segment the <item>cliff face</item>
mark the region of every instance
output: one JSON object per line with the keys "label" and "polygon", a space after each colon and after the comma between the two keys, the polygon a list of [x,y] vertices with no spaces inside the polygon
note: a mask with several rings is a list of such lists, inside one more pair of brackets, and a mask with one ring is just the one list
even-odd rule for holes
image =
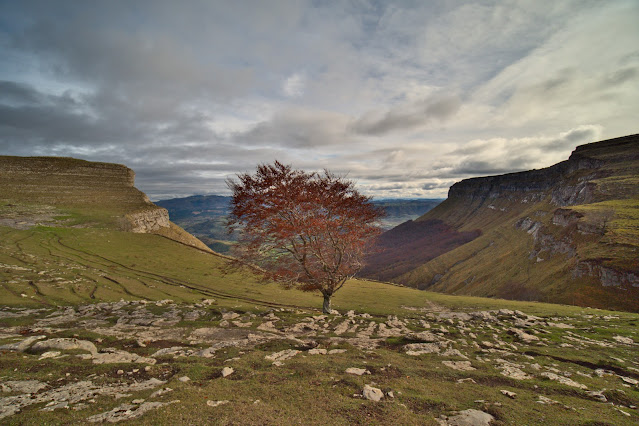
{"label": "cliff face", "polygon": [[[125,166],[117,164],[91,162],[70,158],[48,157],[20,157],[0,156],[0,195],[4,203],[0,215],[11,219],[3,220],[0,216],[0,224],[39,223],[58,226],[107,227],[138,233],[156,233],[202,249],[207,249],[199,240],[170,223],[168,211],[151,203],[146,195],[134,187],[135,172]],[[30,220],[36,211],[40,212],[44,209],[50,213],[47,219],[39,212],[38,221]],[[54,219],[62,216],[66,219]]]}
{"label": "cliff face", "polygon": [[79,211],[90,210],[100,216],[103,223],[114,223],[124,230],[135,232],[151,232],[170,225],[167,209],[159,208],[149,201],[145,194],[133,187],[135,175],[132,170],[122,165],[106,163],[91,162],[69,158],[43,157],[16,157],[0,156],[0,181],[3,187],[2,192],[3,198],[19,203],[34,203]]}
{"label": "cliff face", "polygon": [[[639,134],[577,147],[568,160],[544,169],[464,180],[450,187],[448,199],[415,222],[427,224],[439,220],[458,232],[478,232],[482,234],[469,242],[455,246],[409,271],[390,276],[390,280],[418,287],[451,293],[568,303],[601,307],[639,310]],[[443,242],[436,237],[421,243],[425,252]],[[394,269],[390,264],[380,266],[384,270]],[[405,241],[406,245],[414,250],[413,241]]]}

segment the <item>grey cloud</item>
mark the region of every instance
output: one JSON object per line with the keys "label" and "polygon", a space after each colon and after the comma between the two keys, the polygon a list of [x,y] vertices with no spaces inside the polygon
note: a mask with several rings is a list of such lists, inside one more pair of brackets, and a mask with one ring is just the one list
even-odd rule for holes
{"label": "grey cloud", "polygon": [[0,103],[13,105],[17,104],[21,105],[25,104],[32,105],[43,101],[43,96],[31,86],[27,84],[10,81],[0,81]]}
{"label": "grey cloud", "polygon": [[515,171],[520,171],[522,167],[517,167],[517,164],[510,163],[507,168],[490,161],[472,160],[466,160],[457,165],[451,175],[455,176],[479,176],[503,174]]}
{"label": "grey cloud", "polygon": [[427,182],[422,185],[421,189],[429,191],[431,190],[438,189],[443,189],[443,188],[447,189],[455,182],[449,181],[445,181],[447,182]]}
{"label": "grey cloud", "polygon": [[304,148],[327,146],[346,143],[349,138],[346,132],[346,124],[349,118],[340,114],[324,111],[305,110],[300,108],[296,110],[286,110],[279,113],[271,120],[260,123],[246,133],[235,135],[235,141],[259,145],[272,145]]}
{"label": "grey cloud", "polygon": [[639,75],[639,71],[634,67],[628,67],[616,71],[605,77],[603,84],[606,86],[617,86],[636,79]]}
{"label": "grey cloud", "polygon": [[457,176],[464,177],[469,176],[501,174],[548,166],[568,158],[569,153],[578,145],[593,142],[599,139],[601,131],[601,126],[587,125],[589,126],[580,126],[553,137],[546,137],[482,140],[471,141],[468,146],[451,151],[448,155],[448,161],[441,161],[437,167],[439,176]]}
{"label": "grey cloud", "polygon": [[370,113],[365,115],[354,122],[351,127],[354,132],[369,135],[383,135],[398,130],[409,130],[427,123],[434,119],[443,120],[455,114],[459,109],[461,105],[460,99],[454,95],[432,100],[427,99],[417,103],[409,105],[405,105],[382,114],[376,113]]}

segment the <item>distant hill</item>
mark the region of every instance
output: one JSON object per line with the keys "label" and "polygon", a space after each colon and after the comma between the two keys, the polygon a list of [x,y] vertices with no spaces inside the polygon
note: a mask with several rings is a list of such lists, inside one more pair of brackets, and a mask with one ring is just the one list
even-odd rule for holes
{"label": "distant hill", "polygon": [[[229,212],[229,204],[232,197],[216,195],[196,195],[188,197],[157,201],[156,204],[167,209],[172,220],[189,232],[196,236],[214,250],[221,253],[227,253],[235,237],[227,233],[226,226],[226,218]],[[386,215],[381,224],[384,229],[389,229],[402,223],[419,217],[443,201],[442,199],[381,199],[372,202],[385,210]]]}
{"label": "distant hill", "polygon": [[448,199],[415,221],[398,226],[382,235],[379,246],[383,251],[369,258],[369,266],[361,274],[366,277],[387,280],[446,293],[544,301],[639,311],[639,134],[625,137],[579,146],[567,160],[548,168],[504,175],[469,179],[457,183],[450,188]]}

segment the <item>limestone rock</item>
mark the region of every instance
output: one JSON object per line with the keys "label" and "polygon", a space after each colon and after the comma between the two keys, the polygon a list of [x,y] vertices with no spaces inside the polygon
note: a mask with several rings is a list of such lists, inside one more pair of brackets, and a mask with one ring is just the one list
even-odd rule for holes
{"label": "limestone rock", "polygon": [[86,420],[91,423],[104,422],[112,423],[134,419],[139,417],[151,410],[159,408],[166,405],[179,402],[179,400],[167,402],[168,403],[160,402],[145,402],[138,406],[130,404],[123,404],[107,412],[89,417]]}
{"label": "limestone rock", "polygon": [[371,374],[367,369],[352,367],[348,368],[344,371],[348,374],[351,374],[359,376],[366,374]]}
{"label": "limestone rock", "polygon": [[444,346],[445,348],[445,344],[439,342],[437,343],[417,343],[404,345],[403,348],[407,355],[416,356],[423,354],[439,353]]}
{"label": "limestone rock", "polygon": [[156,360],[152,358],[140,356],[134,353],[130,353],[125,351],[119,350],[115,350],[103,353],[98,353],[93,356],[92,362],[95,364],[125,363],[140,363],[155,364]]}
{"label": "limestone rock", "polygon": [[55,338],[42,341],[38,341],[31,347],[31,351],[35,352],[44,351],[48,349],[73,350],[83,350],[89,352],[93,355],[98,353],[96,346],[91,342],[74,338]]}
{"label": "limestone rock", "polygon": [[0,350],[9,351],[23,352],[30,348],[33,343],[39,340],[45,339],[47,337],[43,335],[37,336],[31,336],[19,342],[4,345],[0,346]]}
{"label": "limestone rock", "polygon": [[470,361],[442,361],[443,364],[452,369],[462,371],[468,371],[477,370],[471,365]]}
{"label": "limestone rock", "polygon": [[38,392],[38,391],[47,387],[47,383],[41,382],[37,380],[25,380],[21,381],[7,381],[0,384],[0,390],[3,392],[14,392],[25,393],[29,394]]}
{"label": "limestone rock", "polygon": [[531,343],[535,341],[539,341],[538,337],[527,333],[522,330],[513,327],[508,330],[509,333],[514,334],[517,338],[525,343]]}
{"label": "limestone rock", "polygon": [[612,337],[617,342],[630,345],[634,344],[634,340],[631,338],[618,335]]}
{"label": "limestone rock", "polygon": [[234,373],[234,369],[230,367],[224,367],[221,372],[222,377],[226,377],[229,376]]}
{"label": "limestone rock", "polygon": [[383,392],[379,389],[374,387],[372,387],[369,385],[365,385],[363,389],[362,394],[365,399],[377,402],[381,400],[384,396]]}
{"label": "limestone rock", "polygon": [[551,372],[544,372],[540,374],[543,377],[549,378],[548,379],[557,381],[568,386],[575,387],[581,389],[586,389],[588,388],[584,385],[580,383],[573,381],[573,380],[563,376],[561,376]]}
{"label": "limestone rock", "polygon": [[494,417],[491,415],[482,411],[477,410],[473,409],[469,409],[459,412],[457,415],[447,418],[444,424],[451,426],[489,426]]}
{"label": "limestone rock", "polygon": [[506,390],[500,390],[501,393],[506,396],[512,399],[515,399],[517,395],[516,393]]}
{"label": "limestone rock", "polygon": [[282,351],[274,353],[270,355],[265,356],[265,359],[271,361],[276,365],[281,365],[282,361],[287,360],[297,355],[301,351],[292,349],[287,349]]}

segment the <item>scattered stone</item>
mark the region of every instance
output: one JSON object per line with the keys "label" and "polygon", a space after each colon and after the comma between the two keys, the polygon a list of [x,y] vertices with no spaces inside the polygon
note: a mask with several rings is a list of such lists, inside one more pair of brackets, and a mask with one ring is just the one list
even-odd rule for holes
{"label": "scattered stone", "polygon": [[575,387],[581,389],[586,389],[588,388],[584,385],[574,381],[573,380],[563,376],[558,375],[554,373],[548,372],[544,372],[540,374],[543,377],[549,378],[548,379],[557,381],[568,386]]}
{"label": "scattered stone", "polygon": [[207,401],[207,406],[214,407],[215,407],[222,405],[227,404],[231,401],[227,400],[218,400],[216,401],[210,400]]}
{"label": "scattered stone", "polygon": [[615,336],[613,336],[613,341],[614,340],[619,343],[631,345],[634,344],[634,340],[631,338],[623,336],[617,335]]}
{"label": "scattered stone", "polygon": [[470,378],[466,378],[462,379],[459,379],[455,382],[459,384],[466,383],[466,382],[476,384],[476,381],[474,379]]}
{"label": "scattered stone", "polygon": [[442,361],[443,364],[452,369],[460,371],[469,371],[476,370],[473,366],[472,368],[470,361]]}
{"label": "scattered stone", "polygon": [[53,411],[57,409],[64,408],[69,408],[69,404],[68,401],[64,401],[57,403],[54,401],[52,401],[45,407],[40,410],[41,411],[49,411],[47,412]]}
{"label": "scattered stone", "polygon": [[23,352],[30,348],[33,343],[39,340],[47,338],[43,335],[39,335],[37,336],[31,336],[19,342],[8,344],[0,346],[0,350],[8,351]]}
{"label": "scattered stone", "polygon": [[332,349],[328,351],[328,354],[331,355],[335,354],[339,354],[347,352],[347,350],[345,349]]}
{"label": "scattered stone", "polygon": [[152,358],[140,356],[136,354],[120,350],[110,350],[107,352],[97,353],[92,356],[92,362],[95,364],[125,363],[140,363],[155,364],[156,360]]}
{"label": "scattered stone", "polygon": [[224,378],[229,376],[234,373],[234,369],[230,367],[224,367],[221,372],[222,376]]}
{"label": "scattered stone", "polygon": [[35,393],[47,387],[47,383],[41,382],[37,380],[25,380],[23,381],[8,381],[0,383],[0,390],[3,392],[15,392],[24,393],[28,394]]}
{"label": "scattered stone", "polygon": [[270,355],[265,356],[265,359],[273,362],[273,364],[278,366],[282,365],[282,361],[287,360],[297,355],[301,351],[292,349],[287,349],[282,351],[274,353]]}
{"label": "scattered stone", "polygon": [[315,349],[310,349],[308,352],[309,355],[325,355],[328,353],[327,349],[323,349],[313,348]]}
{"label": "scattered stone", "polygon": [[173,389],[168,387],[160,389],[159,389],[153,392],[149,397],[150,398],[154,398],[158,397],[173,391]]}
{"label": "scattered stone", "polygon": [[180,380],[178,381],[185,383],[190,381],[191,379],[187,376],[183,376],[177,379]]}
{"label": "scattered stone", "polygon": [[532,379],[532,376],[529,375],[522,371],[519,365],[506,361],[502,359],[495,360],[501,364],[497,367],[501,369],[500,373],[504,376],[518,380]]}
{"label": "scattered stone", "polygon": [[95,355],[98,353],[96,346],[91,342],[74,338],[55,338],[37,342],[31,346],[31,351],[36,352],[44,351],[48,349],[73,350],[83,350]]}
{"label": "scattered stone", "polygon": [[506,390],[500,390],[501,393],[506,396],[512,399],[515,399],[517,395],[516,393]]}
{"label": "scattered stone", "polygon": [[440,342],[436,343],[417,343],[404,345],[403,348],[407,355],[414,356],[418,356],[424,354],[439,353],[445,345]]}
{"label": "scattered stone", "polygon": [[108,384],[96,385],[87,380],[83,381],[69,383],[60,387],[42,391],[33,394],[29,394],[0,398],[0,419],[4,418],[17,413],[24,407],[36,404],[46,404],[46,408],[48,407],[54,409],[66,407],[84,401],[95,401],[95,396],[111,396],[116,397],[130,396],[130,392],[137,392],[154,388],[166,382],[153,378],[142,382]]}
{"label": "scattered stone", "polygon": [[635,386],[639,384],[639,380],[628,377],[622,376],[620,376],[621,380],[626,383],[631,385],[635,385]]}
{"label": "scattered stone", "polygon": [[59,351],[48,351],[43,353],[42,353],[38,360],[40,360],[58,357],[62,353]]}
{"label": "scattered stone", "polygon": [[538,337],[527,333],[522,330],[513,327],[513,328],[508,329],[509,334],[514,334],[517,338],[525,343],[530,343],[541,340]]}
{"label": "scattered stone", "polygon": [[489,426],[494,419],[495,418],[491,415],[482,411],[473,409],[469,409],[462,411],[455,415],[444,419],[444,425],[451,426]]}
{"label": "scattered stone", "polygon": [[412,339],[419,340],[424,341],[422,342],[429,343],[438,342],[441,338],[432,333],[428,331],[421,331],[423,332],[413,333],[409,334],[408,337]]}
{"label": "scattered stone", "polygon": [[365,399],[377,402],[381,400],[384,396],[383,392],[379,389],[374,387],[372,387],[369,385],[365,385],[362,391],[362,395]]}
{"label": "scattered stone", "polygon": [[345,370],[346,373],[349,374],[360,376],[366,374],[370,374],[368,375],[372,374],[366,369],[351,367]]}
{"label": "scattered stone", "polygon": [[166,405],[179,402],[179,400],[175,400],[167,403],[159,402],[145,402],[138,406],[130,404],[123,404],[107,412],[89,417],[85,420],[92,423],[103,422],[115,423],[116,422],[125,421],[137,418],[141,416],[148,411],[159,408]]}
{"label": "scattered stone", "polygon": [[144,403],[145,401],[145,399],[134,399],[133,401],[132,399],[132,404],[139,404],[137,405]]}
{"label": "scattered stone", "polygon": [[601,391],[586,391],[586,394],[594,399],[604,403],[607,402],[607,398],[604,394],[605,389]]}
{"label": "scattered stone", "polygon": [[449,348],[451,349],[448,349],[442,353],[441,352],[441,356],[452,357],[458,357],[466,359],[468,359],[468,357],[459,351],[460,350]]}

